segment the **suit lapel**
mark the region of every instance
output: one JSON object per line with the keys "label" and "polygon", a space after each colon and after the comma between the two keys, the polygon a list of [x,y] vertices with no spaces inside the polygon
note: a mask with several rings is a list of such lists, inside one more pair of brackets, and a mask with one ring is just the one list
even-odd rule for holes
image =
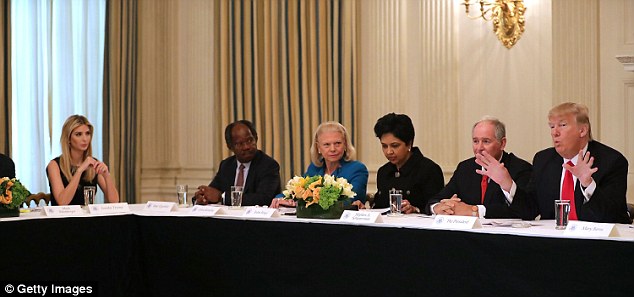
{"label": "suit lapel", "polygon": [[257,151],[255,156],[251,162],[249,166],[249,169],[248,174],[245,181],[244,180],[244,185],[243,192],[246,193],[253,187],[254,181],[254,176],[256,176],[255,171],[257,170],[258,166],[257,167],[258,162],[260,159],[260,153],[261,152]]}
{"label": "suit lapel", "polygon": [[[491,203],[490,199],[494,199],[495,195],[501,190],[500,186],[495,182],[489,179],[486,191],[484,197],[483,205],[486,205]],[[505,163],[506,165],[508,158],[508,153],[507,153],[503,151],[503,155],[501,160],[500,161],[501,163]],[[481,170],[481,166],[477,165],[477,163],[476,164],[476,168]],[[476,173],[479,177],[480,182],[482,177],[482,176]],[[481,184],[478,184],[478,187],[481,191]],[[475,173],[475,168],[474,171]]]}
{"label": "suit lapel", "polygon": [[547,172],[550,172],[548,176],[542,178],[548,179],[547,184],[550,190],[545,193],[557,193],[553,200],[558,200],[561,196],[561,185],[563,158],[555,151],[551,161],[547,163],[549,167]]}

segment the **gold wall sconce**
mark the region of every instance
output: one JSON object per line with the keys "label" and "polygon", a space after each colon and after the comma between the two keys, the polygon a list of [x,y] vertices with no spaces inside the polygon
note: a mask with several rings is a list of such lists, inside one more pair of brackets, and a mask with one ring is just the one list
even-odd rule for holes
{"label": "gold wall sconce", "polygon": [[[526,9],[522,0],[504,0],[486,1],[482,0],[478,1],[465,0],[461,5],[465,5],[465,11],[468,17],[472,19],[477,19],[481,18],[487,21],[493,20],[493,31],[506,48],[510,49],[518,41],[525,29],[525,23],[524,14]],[[479,15],[472,16],[470,13],[470,6],[479,3],[480,7]]]}

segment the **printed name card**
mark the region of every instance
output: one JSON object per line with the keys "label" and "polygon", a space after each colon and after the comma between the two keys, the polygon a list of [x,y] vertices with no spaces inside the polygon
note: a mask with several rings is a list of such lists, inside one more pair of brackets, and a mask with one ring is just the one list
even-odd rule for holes
{"label": "printed name card", "polygon": [[359,211],[345,210],[341,216],[340,221],[352,223],[382,223],[381,212]]}
{"label": "printed name card", "polygon": [[589,237],[618,237],[620,236],[616,227],[615,224],[603,223],[598,223],[579,221],[569,221],[567,226],[564,231],[564,235],[568,236]]}
{"label": "printed name card", "polygon": [[125,213],[129,213],[130,211],[128,204],[129,203],[122,202],[124,203],[118,203],[96,204],[89,204],[88,209],[90,214],[104,214]]}
{"label": "printed name card", "polygon": [[50,206],[44,207],[45,214],[48,216],[55,217],[76,216],[85,214],[84,210],[82,209],[80,205],[67,205],[65,206]]}
{"label": "printed name card", "polygon": [[279,217],[280,215],[276,208],[272,208],[252,207],[248,207],[244,213],[243,213],[242,217],[257,218],[266,218]]}
{"label": "printed name card", "polygon": [[440,228],[455,229],[472,229],[481,228],[481,224],[477,217],[469,216],[454,216],[440,215],[436,215],[433,222],[432,226]]}
{"label": "printed name card", "polygon": [[226,214],[222,207],[218,206],[208,205],[195,205],[191,208],[190,215],[195,216],[213,216],[222,214]]}
{"label": "printed name card", "polygon": [[150,201],[149,200],[143,210],[148,211],[162,213],[168,213],[172,211],[177,209],[176,203],[174,202],[151,201]]}

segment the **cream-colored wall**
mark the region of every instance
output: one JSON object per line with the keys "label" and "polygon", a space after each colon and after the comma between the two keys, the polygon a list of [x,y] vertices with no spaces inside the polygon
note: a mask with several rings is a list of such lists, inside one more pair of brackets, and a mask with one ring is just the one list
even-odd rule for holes
{"label": "cream-colored wall", "polygon": [[[521,39],[511,50],[506,49],[492,33],[492,23],[465,17],[464,8],[453,1],[392,1],[373,0],[362,2],[362,49],[371,49],[362,51],[362,126],[372,127],[378,117],[388,112],[407,113],[414,121],[417,134],[415,144],[421,147],[423,153],[440,164],[448,180],[459,161],[472,156],[471,139],[471,125],[485,115],[497,116],[507,125],[508,150],[530,161],[535,151],[548,145],[549,138],[544,119],[547,110],[551,107],[552,87],[552,46],[550,1],[529,2],[526,16],[528,27]],[[379,165],[385,163],[376,138],[370,132],[362,134],[361,145],[365,148],[360,156],[374,175]],[[374,183],[368,189],[375,189]]]}
{"label": "cream-colored wall", "polygon": [[[442,166],[447,182],[458,161],[471,156],[470,133],[472,123],[484,115],[497,116],[507,124],[508,150],[531,162],[534,152],[551,145],[546,122],[546,113],[553,104],[569,100],[584,102],[590,107],[595,137],[619,150],[634,161],[634,133],[629,115],[634,111],[634,74],[625,72],[613,56],[634,53],[634,0],[567,0],[526,0],[526,32],[510,51],[502,46],[493,34],[491,22],[466,18],[463,7],[454,0],[363,0],[361,4],[361,127],[361,136],[357,145],[360,159],[367,164],[371,173],[369,191],[374,191],[376,170],[385,161],[372,128],[377,118],[389,112],[406,113],[412,117],[417,133],[415,143],[424,153]],[[175,183],[186,183],[192,187],[209,182],[219,161],[213,159],[212,151],[221,148],[223,144],[211,142],[215,133],[221,133],[221,128],[212,128],[208,120],[214,116],[213,51],[213,3],[205,0],[139,0],[139,97],[142,106],[141,125],[141,196],[144,201],[152,199],[172,200]],[[634,201],[631,189],[627,196]]]}
{"label": "cream-colored wall", "polygon": [[600,72],[598,76],[600,83],[600,123],[598,127],[602,141],[622,152],[629,159],[628,192],[628,202],[634,202],[634,72],[625,72],[623,66],[615,59],[615,55],[629,55],[634,56],[634,0],[614,0],[612,1],[599,1],[600,46],[598,59],[600,66]]}
{"label": "cream-colored wall", "polygon": [[[386,162],[372,128],[378,118],[389,112],[406,113],[411,117],[416,129],[415,145],[419,147],[424,154],[437,162],[446,170],[452,170],[460,153],[459,141],[456,137],[461,120],[458,101],[459,85],[458,60],[458,41],[452,33],[458,29],[453,16],[454,12],[453,3],[448,1],[392,1],[373,0],[361,2],[361,113],[360,126],[365,128],[361,132],[359,143],[355,144],[359,149],[359,158],[367,165],[370,172],[369,193],[376,190],[376,172],[380,166]],[[436,23],[431,20],[442,20]]]}

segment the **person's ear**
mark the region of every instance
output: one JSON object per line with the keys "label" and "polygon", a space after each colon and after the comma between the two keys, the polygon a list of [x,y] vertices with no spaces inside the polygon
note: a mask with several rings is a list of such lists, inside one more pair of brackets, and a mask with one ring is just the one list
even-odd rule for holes
{"label": "person's ear", "polygon": [[588,132],[588,126],[586,125],[580,125],[579,134],[580,132],[580,137],[582,138],[586,136],[587,136]]}

